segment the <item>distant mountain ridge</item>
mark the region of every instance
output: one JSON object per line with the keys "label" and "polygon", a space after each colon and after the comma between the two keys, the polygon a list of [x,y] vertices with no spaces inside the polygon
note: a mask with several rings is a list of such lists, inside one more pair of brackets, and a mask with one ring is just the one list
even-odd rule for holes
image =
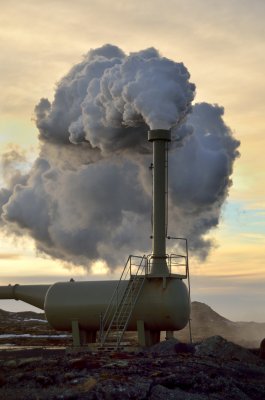
{"label": "distant mountain ridge", "polygon": [[[228,340],[242,345],[246,347],[258,347],[261,341],[265,336],[265,323],[249,322],[237,322],[231,321],[217,313],[208,305],[200,302],[194,301],[191,306],[191,325],[193,341],[200,341],[205,338],[216,335],[220,335]],[[188,327],[179,332],[175,332],[175,336],[181,340],[187,340],[189,336],[188,333]]]}
{"label": "distant mountain ridge", "polygon": [[0,309],[0,319],[5,318],[12,320],[17,319],[29,319],[33,318],[37,319],[41,319],[45,320],[45,314],[43,313],[38,313],[31,311],[13,312],[11,312]]}

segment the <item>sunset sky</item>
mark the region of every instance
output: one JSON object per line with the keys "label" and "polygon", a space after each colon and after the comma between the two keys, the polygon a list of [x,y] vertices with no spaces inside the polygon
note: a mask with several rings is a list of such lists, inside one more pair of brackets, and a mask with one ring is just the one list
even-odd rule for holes
{"label": "sunset sky", "polygon": [[[211,231],[208,235],[215,240],[216,246],[203,264],[192,258],[190,262],[192,299],[204,302],[226,317],[233,320],[252,320],[265,322],[265,155],[265,104],[264,100],[265,86],[265,4],[264,0],[143,0],[128,1],[90,0],[48,0],[44,2],[33,0],[0,0],[1,9],[0,20],[0,82],[1,86],[0,109],[0,156],[12,147],[23,149],[28,160],[33,161],[38,153],[38,132],[34,122],[34,107],[43,96],[52,100],[56,83],[91,49],[110,43],[117,45],[127,53],[153,46],[164,56],[185,64],[191,75],[191,81],[196,84],[196,102],[204,101],[223,106],[225,110],[224,120],[241,144],[239,149],[241,156],[235,162],[229,198],[223,208],[221,223],[218,228]],[[7,237],[0,231],[0,285],[12,284],[51,283],[59,280],[80,279],[115,279],[119,274],[109,276],[107,268],[99,263],[94,265],[90,274],[81,267],[68,268],[61,262],[36,253],[33,240],[25,237],[21,238]],[[0,301],[0,308],[12,310],[33,309],[26,304],[13,301]],[[4,188],[4,173],[3,168],[0,177],[0,185]],[[21,163],[20,168],[27,168]]]}

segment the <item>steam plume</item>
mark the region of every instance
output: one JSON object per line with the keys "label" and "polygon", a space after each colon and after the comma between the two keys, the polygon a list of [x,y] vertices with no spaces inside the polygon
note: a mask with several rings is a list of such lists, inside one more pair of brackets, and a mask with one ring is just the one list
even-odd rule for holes
{"label": "steam plume", "polygon": [[170,149],[170,228],[174,234],[188,237],[194,255],[204,258],[212,244],[202,236],[218,224],[221,207],[228,194],[234,160],[238,155],[239,144],[223,121],[223,108],[204,103],[191,106],[196,86],[189,82],[189,74],[185,66],[162,57],[152,48],[127,56],[118,47],[107,45],[95,50],[91,50],[81,63],[75,65],[59,83],[52,103],[46,99],[41,99],[35,110],[41,145],[40,154],[28,174],[7,180],[7,186],[0,191],[0,207],[1,223],[15,234],[27,234],[35,239],[37,249],[54,257],[78,264],[88,265],[99,258],[105,260],[112,267],[122,264],[128,254],[150,251],[150,228],[151,177],[147,170],[151,160],[151,147],[147,140],[147,129],[172,129],[173,142]]}

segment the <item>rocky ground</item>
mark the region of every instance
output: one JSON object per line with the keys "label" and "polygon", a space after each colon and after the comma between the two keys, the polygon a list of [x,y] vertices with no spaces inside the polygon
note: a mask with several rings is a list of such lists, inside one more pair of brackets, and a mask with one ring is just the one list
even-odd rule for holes
{"label": "rocky ground", "polygon": [[[68,332],[56,332],[50,327],[42,313],[38,314],[29,312],[12,313],[0,310],[0,399],[7,400],[77,399],[106,400],[146,399],[157,400],[165,399],[194,400],[233,400],[242,399],[265,400],[265,339],[263,343],[263,351],[261,355],[259,348],[261,340],[265,335],[265,324],[245,323],[235,323],[222,317],[205,304],[194,302],[192,308],[193,344],[188,344],[188,329],[177,333],[178,339],[163,341],[147,350],[139,349],[133,352],[89,351],[78,351],[72,348],[72,340]],[[129,333],[125,339],[135,343],[135,333]],[[238,344],[248,344],[249,349]],[[161,339],[165,337],[163,332]]]}
{"label": "rocky ground", "polygon": [[227,341],[219,336],[215,336],[195,345],[181,343],[173,339],[157,344],[147,351],[127,352],[112,352],[92,351],[80,352],[56,348],[50,349],[39,348],[23,350],[0,350],[0,399],[19,399],[35,400],[48,399],[87,399],[96,400],[143,399],[159,400],[163,399],[196,400],[233,400],[242,399],[265,400],[265,360],[260,357],[258,351],[246,349]]}
{"label": "rocky ground", "polygon": [[9,312],[0,309],[0,347],[4,346],[8,347],[13,346],[71,346],[72,342],[71,335],[67,332],[56,332],[47,322],[44,313],[24,312]]}

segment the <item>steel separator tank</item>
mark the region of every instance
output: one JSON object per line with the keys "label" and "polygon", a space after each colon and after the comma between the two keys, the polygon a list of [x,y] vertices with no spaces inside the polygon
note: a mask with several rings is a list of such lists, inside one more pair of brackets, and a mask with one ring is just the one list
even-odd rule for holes
{"label": "steel separator tank", "polygon": [[[118,281],[87,281],[85,282],[74,282],[56,283],[51,286],[46,294],[44,306],[46,317],[51,326],[57,330],[71,330],[71,325],[73,320],[77,320],[81,329],[88,331],[99,331],[100,317],[105,311],[117,285]],[[188,322],[190,314],[190,303],[187,288],[181,279],[169,277],[165,280],[158,278],[147,278],[145,282],[136,305],[133,311],[127,330],[137,330],[137,320],[144,320],[146,329],[158,331],[167,330],[172,331],[179,330],[185,327]],[[122,289],[127,288],[128,280],[120,283]]]}

